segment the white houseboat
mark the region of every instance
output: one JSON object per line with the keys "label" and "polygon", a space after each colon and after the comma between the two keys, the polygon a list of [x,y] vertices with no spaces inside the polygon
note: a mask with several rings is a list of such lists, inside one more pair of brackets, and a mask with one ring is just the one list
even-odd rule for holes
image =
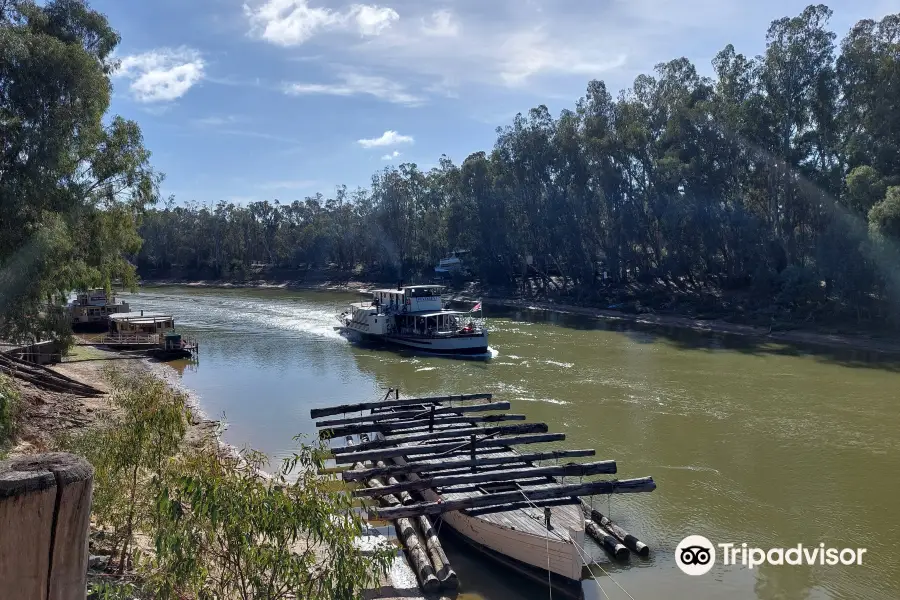
{"label": "white houseboat", "polygon": [[354,303],[338,317],[342,325],[339,329],[345,334],[371,340],[377,340],[422,351],[444,354],[483,355],[488,354],[488,333],[482,317],[480,301],[471,311],[465,312],[445,309],[440,294],[441,286],[437,285],[400,286],[396,289],[380,289],[372,291],[372,301]]}
{"label": "white houseboat", "polygon": [[74,331],[103,331],[108,328],[110,315],[128,313],[130,309],[128,303],[117,299],[114,293],[108,297],[104,289],[92,289],[77,294],[75,298],[68,306],[72,326]]}

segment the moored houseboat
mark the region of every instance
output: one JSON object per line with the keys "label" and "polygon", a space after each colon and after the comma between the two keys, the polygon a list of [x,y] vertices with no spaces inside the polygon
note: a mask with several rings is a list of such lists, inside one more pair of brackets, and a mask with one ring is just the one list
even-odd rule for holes
{"label": "moored houseboat", "polygon": [[109,326],[109,316],[117,314],[129,313],[130,308],[127,302],[118,299],[114,293],[108,296],[104,289],[91,289],[77,294],[74,300],[69,304],[68,309],[73,330],[77,332],[86,331],[106,331]]}

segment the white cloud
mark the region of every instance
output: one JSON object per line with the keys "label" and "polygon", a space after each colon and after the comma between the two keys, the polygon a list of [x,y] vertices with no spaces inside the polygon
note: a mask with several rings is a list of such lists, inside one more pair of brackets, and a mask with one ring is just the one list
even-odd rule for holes
{"label": "white cloud", "polygon": [[380,34],[399,19],[399,15],[394,9],[367,5],[355,5],[351,11],[355,20],[359,31],[362,35],[375,36]]}
{"label": "white cloud", "polygon": [[373,76],[350,72],[345,72],[339,75],[340,82],[327,84],[317,83],[295,83],[287,84],[284,88],[285,92],[292,95],[329,95],[344,96],[369,95],[388,102],[413,106],[421,104],[424,99],[420,96],[409,92],[403,85],[380,76]]}
{"label": "white cloud", "polygon": [[151,103],[172,101],[181,97],[204,78],[205,61],[197,50],[185,47],[179,48],[162,48],[139,54],[127,56],[123,58],[115,76],[130,80],[129,88],[134,98],[141,102]]}
{"label": "white cloud", "polygon": [[443,9],[435,12],[427,19],[423,19],[422,31],[427,35],[439,37],[453,37],[459,34],[459,26],[453,14],[449,10]]}
{"label": "white cloud", "polygon": [[223,116],[211,116],[194,119],[192,122],[196,125],[207,127],[214,127],[234,124],[234,123],[238,122],[238,118],[233,115],[227,115]]}
{"label": "white cloud", "polygon": [[388,161],[396,158],[403,154],[396,150],[395,149],[392,153],[386,154],[381,157],[381,160]]}
{"label": "white cloud", "polygon": [[265,0],[252,6],[244,3],[244,12],[249,22],[251,34],[277,45],[286,46],[294,46],[302,44],[318,34],[328,30],[347,31],[355,30],[362,36],[378,36],[399,19],[399,14],[391,8],[362,4],[354,4],[347,10],[342,12],[323,7],[310,7],[308,0]]}
{"label": "white cloud", "polygon": [[410,136],[400,134],[396,131],[392,130],[387,130],[380,137],[368,139],[360,139],[356,142],[364,148],[371,148],[392,146],[402,144],[410,144],[414,142],[414,138]]}

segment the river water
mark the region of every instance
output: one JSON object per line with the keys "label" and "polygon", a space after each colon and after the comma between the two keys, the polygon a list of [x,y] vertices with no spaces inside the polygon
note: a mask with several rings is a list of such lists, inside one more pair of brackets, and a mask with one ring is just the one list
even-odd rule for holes
{"label": "river water", "polygon": [[[900,599],[900,405],[900,364],[861,354],[841,354],[675,331],[626,329],[583,317],[485,307],[495,356],[489,362],[409,355],[351,345],[334,331],[335,316],[356,294],[218,289],[147,288],[127,298],[133,308],[172,313],[180,330],[201,340],[197,364],[176,363],[185,385],[198,393],[205,413],[228,423],[225,439],[236,446],[253,446],[276,460],[289,454],[296,434],[316,434],[308,412],[312,407],[377,399],[389,387],[400,387],[402,396],[492,392],[497,400],[510,400],[515,411],[568,436],[557,448],[597,448],[597,459],[616,459],[621,479],[652,475],[659,486],[655,493],[596,498],[596,505],[654,549],[650,559],[632,558],[626,565],[606,564],[596,580],[584,582],[585,597],[635,600],[739,598],[780,599]],[[691,578],[675,565],[674,550],[681,539],[690,534],[759,548],[804,547],[867,548],[862,565],[724,566],[720,558],[708,574]],[[451,561],[460,574],[465,598],[489,600],[545,599],[549,593],[452,546]]]}

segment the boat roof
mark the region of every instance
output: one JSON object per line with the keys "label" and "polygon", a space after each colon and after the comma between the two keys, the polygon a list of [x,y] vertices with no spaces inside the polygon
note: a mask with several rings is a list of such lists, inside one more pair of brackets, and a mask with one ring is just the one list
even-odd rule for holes
{"label": "boat roof", "polygon": [[393,288],[375,289],[369,291],[372,293],[380,292],[387,293],[402,294],[405,290],[416,289],[434,289],[443,288],[446,286],[435,284],[422,284],[420,285],[414,285],[404,286],[400,289]]}
{"label": "boat roof", "polygon": [[173,316],[159,313],[150,313],[145,311],[143,314],[140,312],[130,312],[113,314],[109,315],[109,319],[115,321],[125,321],[137,323],[153,323],[162,320],[168,320],[173,319]]}

